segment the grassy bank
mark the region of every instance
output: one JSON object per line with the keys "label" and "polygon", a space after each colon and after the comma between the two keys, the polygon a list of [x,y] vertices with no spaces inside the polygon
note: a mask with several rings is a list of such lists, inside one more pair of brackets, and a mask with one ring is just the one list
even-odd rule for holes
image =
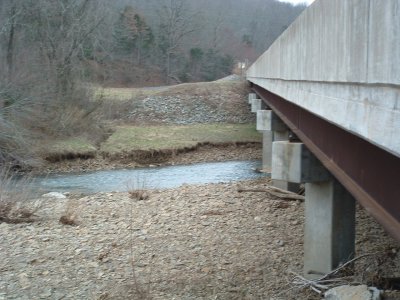
{"label": "grassy bank", "polygon": [[223,81],[183,84],[172,86],[144,88],[108,88],[92,87],[92,92],[98,100],[96,109],[93,113],[96,118],[95,122],[100,122],[108,125],[103,126],[104,134],[104,139],[93,139],[89,134],[74,135],[70,138],[60,139],[49,142],[48,146],[44,146],[43,155],[48,161],[55,162],[77,158],[100,158],[109,161],[122,160],[136,162],[150,162],[161,157],[164,161],[175,154],[198,149],[198,145],[215,145],[222,146],[228,144],[257,143],[261,142],[261,136],[256,130],[254,125],[254,116],[250,113],[246,100],[247,82],[239,80]]}
{"label": "grassy bank", "polygon": [[224,124],[200,124],[180,126],[131,126],[125,125],[116,127],[113,134],[104,142],[97,147],[85,138],[71,138],[54,142],[54,144],[46,150],[45,154],[46,160],[54,161],[72,158],[90,158],[95,156],[98,152],[105,156],[110,156],[114,157],[120,154],[138,151],[150,151],[154,152],[166,150],[177,150],[195,147],[200,144],[229,144],[253,142],[261,142],[261,136],[256,130],[254,124]]}
{"label": "grassy bank", "polygon": [[130,126],[119,126],[111,137],[106,142],[101,145],[101,151],[112,155],[119,152],[139,150],[152,150],[179,149],[187,147],[193,147],[199,144],[206,143],[219,144],[228,143],[261,142],[261,136],[256,130],[254,124],[195,124],[197,125],[177,126],[150,126],[146,127]]}
{"label": "grassy bank", "polygon": [[98,150],[94,143],[83,137],[72,137],[65,139],[60,139],[56,140],[47,148],[42,150],[44,158],[49,161],[54,162],[66,159],[83,158],[90,158],[95,157],[97,150]]}

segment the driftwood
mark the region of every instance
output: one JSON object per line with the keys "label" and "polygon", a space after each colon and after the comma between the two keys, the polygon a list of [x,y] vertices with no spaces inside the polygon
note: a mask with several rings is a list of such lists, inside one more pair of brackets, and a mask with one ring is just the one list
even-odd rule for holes
{"label": "driftwood", "polygon": [[[287,290],[283,290],[279,295],[294,289],[300,289],[309,288],[320,295],[324,291],[332,288],[338,286],[348,284],[359,284],[361,283],[354,282],[354,278],[350,276],[346,277],[337,278],[333,278],[333,276],[337,275],[339,271],[345,268],[356,261],[362,258],[369,256],[375,255],[378,253],[367,253],[354,258],[326,274],[321,276],[322,277],[312,280],[308,279],[294,272],[290,271],[294,276],[292,282],[293,286]],[[315,274],[315,271],[310,273]]]}
{"label": "driftwood", "polygon": [[289,191],[284,190],[274,187],[269,187],[261,189],[246,189],[238,187],[238,192],[259,192],[268,193],[283,200],[296,201],[304,201],[305,197]]}

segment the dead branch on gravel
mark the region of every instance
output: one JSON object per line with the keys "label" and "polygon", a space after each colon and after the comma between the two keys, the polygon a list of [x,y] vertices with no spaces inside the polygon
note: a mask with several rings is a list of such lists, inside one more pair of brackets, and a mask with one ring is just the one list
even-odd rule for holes
{"label": "dead branch on gravel", "polygon": [[376,255],[376,253],[368,253],[356,257],[352,259],[330,272],[324,275],[319,278],[311,280],[304,277],[294,272],[289,272],[295,276],[292,281],[293,287],[280,293],[280,295],[296,288],[301,289],[308,288],[317,293],[320,294],[325,291],[338,286],[345,285],[355,284],[352,276],[333,278],[337,274],[356,261],[362,258],[369,256]]}
{"label": "dead branch on gravel", "polygon": [[273,196],[280,198],[281,200],[296,201],[304,201],[305,197],[292,192],[283,190],[275,187],[269,187],[262,189],[246,189],[239,187],[238,190],[239,193],[246,192],[261,192],[270,194]]}

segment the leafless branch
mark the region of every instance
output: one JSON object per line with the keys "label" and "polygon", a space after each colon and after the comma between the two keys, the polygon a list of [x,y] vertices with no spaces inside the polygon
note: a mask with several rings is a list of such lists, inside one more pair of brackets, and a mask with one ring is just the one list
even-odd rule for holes
{"label": "leafless branch", "polygon": [[367,253],[356,257],[343,264],[332,271],[316,279],[311,280],[304,277],[294,272],[289,272],[295,276],[292,280],[293,287],[283,291],[278,295],[280,295],[296,288],[300,289],[309,288],[315,292],[321,295],[322,291],[330,289],[337,286],[354,283],[352,277],[348,277],[332,278],[330,277],[337,275],[337,273],[350,265],[356,261],[363,258],[370,256],[376,255],[376,253]]}

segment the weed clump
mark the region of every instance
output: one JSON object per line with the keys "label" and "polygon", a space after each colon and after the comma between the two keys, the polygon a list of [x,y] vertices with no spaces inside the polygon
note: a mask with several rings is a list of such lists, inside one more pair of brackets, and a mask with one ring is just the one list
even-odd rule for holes
{"label": "weed clump", "polygon": [[79,209],[78,208],[78,203],[75,201],[71,199],[67,202],[65,210],[61,217],[60,216],[59,223],[60,223],[64,225],[75,226],[79,225],[79,223],[77,213]]}
{"label": "weed clump", "polygon": [[128,193],[130,198],[134,200],[145,200],[149,199],[150,196],[147,187],[148,185],[146,180],[144,179],[136,178],[135,180],[131,180],[127,182],[127,187]]}
{"label": "weed clump", "polygon": [[32,201],[28,201],[33,197],[32,182],[32,178],[29,176],[25,176],[17,178],[7,166],[0,171],[0,223],[2,222],[14,224],[34,221],[35,213],[41,207],[36,202],[34,206]]}
{"label": "weed clump", "polygon": [[140,190],[131,190],[128,192],[130,196],[131,199],[142,200],[147,200],[149,198],[149,194],[144,190],[138,189]]}

